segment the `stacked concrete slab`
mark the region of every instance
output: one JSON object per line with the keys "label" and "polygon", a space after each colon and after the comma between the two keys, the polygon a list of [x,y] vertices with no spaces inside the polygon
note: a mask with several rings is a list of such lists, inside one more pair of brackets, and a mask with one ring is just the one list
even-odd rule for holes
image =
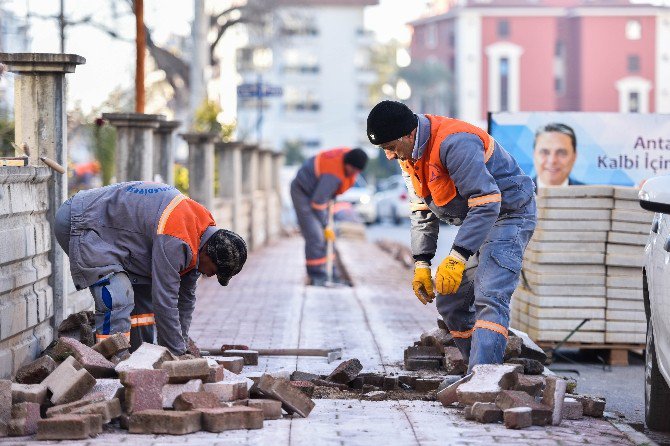
{"label": "stacked concrete slab", "polygon": [[524,255],[523,272],[520,284],[514,295],[511,314],[512,326],[527,332],[534,341],[557,342],[562,340],[585,319],[590,320],[569,338],[572,342],[605,343],[605,309],[606,299],[605,262],[607,234],[610,228],[611,211],[613,204],[613,189],[607,186],[572,186],[540,189],[538,195],[538,225]]}
{"label": "stacked concrete slab", "polygon": [[606,260],[607,276],[606,281],[607,293],[605,342],[610,343],[634,343],[641,344],[645,343],[646,327],[642,291],[642,269],[644,257],[644,247],[647,241],[653,217],[653,213],[644,210],[640,207],[638,197],[639,189],[631,187],[614,187],[614,208],[612,212],[612,227],[608,235]]}

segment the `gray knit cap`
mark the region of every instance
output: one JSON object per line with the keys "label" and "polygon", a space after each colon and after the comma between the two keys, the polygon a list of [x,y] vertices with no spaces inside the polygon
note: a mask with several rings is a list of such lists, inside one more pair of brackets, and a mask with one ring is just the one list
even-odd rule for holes
{"label": "gray knit cap", "polygon": [[223,286],[227,285],[231,277],[239,273],[247,259],[247,246],[244,240],[236,233],[223,229],[219,229],[208,239],[206,250],[207,254],[217,266],[217,276],[219,283]]}

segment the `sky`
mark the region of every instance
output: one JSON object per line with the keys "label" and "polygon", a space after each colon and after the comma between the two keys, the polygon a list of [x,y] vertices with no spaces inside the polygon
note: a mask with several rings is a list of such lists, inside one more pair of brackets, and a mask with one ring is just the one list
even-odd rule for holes
{"label": "sky", "polygon": [[[90,25],[70,26],[67,33],[66,52],[80,55],[86,58],[86,64],[77,67],[76,72],[68,75],[68,108],[72,109],[75,104],[81,104],[82,109],[87,112],[107,99],[110,92],[119,86],[129,88],[132,84],[135,62],[134,43],[113,39],[103,32]],[[390,0],[380,0],[379,5],[365,8],[365,27],[375,32],[379,41],[394,39],[409,42],[410,34],[406,22],[419,17],[424,1]],[[190,34],[190,22],[193,17],[193,0],[145,0],[145,21],[152,31],[155,42],[164,42],[170,35],[177,34],[186,36]],[[134,18],[129,14],[124,2],[120,2],[116,16],[111,12],[108,0],[65,0],[66,15],[75,20],[91,15],[94,20],[130,39],[134,39]],[[32,52],[60,52],[60,44],[57,22],[53,19],[46,20],[33,17],[31,21]],[[59,0],[0,0],[4,7],[24,17],[27,10],[41,16],[52,16],[58,14]]]}

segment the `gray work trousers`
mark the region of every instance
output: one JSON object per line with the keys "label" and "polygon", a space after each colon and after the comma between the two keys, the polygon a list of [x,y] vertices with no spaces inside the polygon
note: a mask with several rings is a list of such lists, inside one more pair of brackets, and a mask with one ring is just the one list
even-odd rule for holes
{"label": "gray work trousers", "polygon": [[[100,341],[115,333],[123,333],[130,337],[131,351],[136,350],[143,342],[156,343],[155,326],[151,294],[151,285],[132,285],[126,273],[118,272],[104,277],[89,288],[94,299],[95,306],[96,340]],[[59,244],[68,255],[69,250],[71,219],[71,199],[69,199],[57,210],[54,225],[54,233]]]}
{"label": "gray work trousers", "polygon": [[327,246],[323,231],[324,231],[324,226],[311,207],[311,198],[294,180],[291,184],[290,192],[297,218],[299,227],[305,241],[306,271],[313,284],[321,284],[326,281]]}

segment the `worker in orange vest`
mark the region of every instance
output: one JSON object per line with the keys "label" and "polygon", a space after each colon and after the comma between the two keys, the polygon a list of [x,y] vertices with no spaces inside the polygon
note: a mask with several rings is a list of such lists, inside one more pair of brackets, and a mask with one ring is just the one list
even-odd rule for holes
{"label": "worker in orange vest", "polygon": [[450,253],[437,267],[434,284],[437,292],[437,307],[464,358],[469,361],[469,372],[475,365],[502,363],[508,335],[510,299],[519,279],[524,251],[536,225],[536,208],[533,182],[521,169],[511,155],[483,130],[460,120],[433,115],[415,114],[403,103],[383,100],[371,110],[366,124],[369,141],[384,150],[388,157],[398,158],[409,191],[411,207],[411,243],[415,264],[412,287],[419,300],[426,304],[435,299],[430,263],[436,252],[440,220],[455,225],[462,225],[455,239]]}
{"label": "worker in orange vest", "polygon": [[311,285],[323,286],[327,278],[326,268],[327,258],[327,241],[335,241],[335,230],[328,225],[328,204],[336,195],[341,194],[354,185],[357,175],[365,168],[368,158],[366,153],[360,148],[336,148],[323,151],[308,159],[299,170],[291,185],[291,196],[301,232],[305,240],[306,269]]}

